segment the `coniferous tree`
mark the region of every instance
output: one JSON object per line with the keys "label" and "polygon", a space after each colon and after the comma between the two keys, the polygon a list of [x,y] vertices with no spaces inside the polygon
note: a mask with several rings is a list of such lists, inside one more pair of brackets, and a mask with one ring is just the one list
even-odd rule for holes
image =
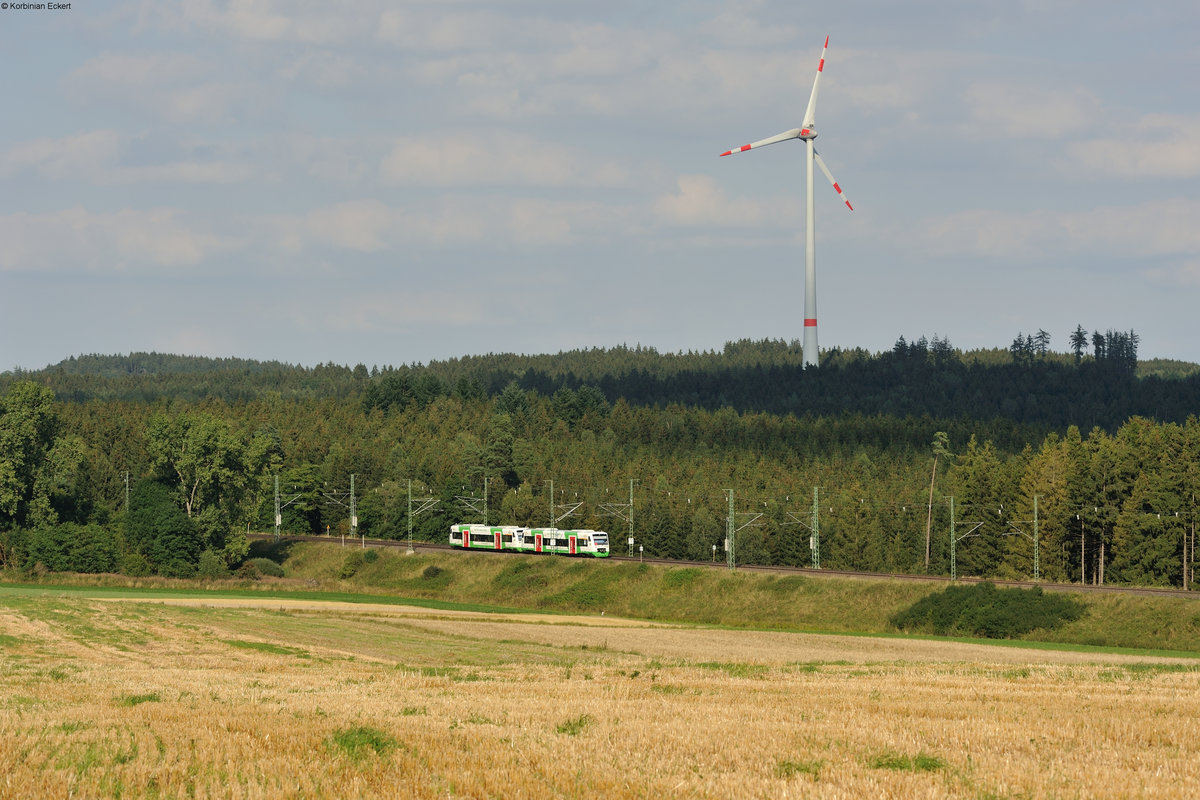
{"label": "coniferous tree", "polygon": [[1077,365],[1081,363],[1084,352],[1087,346],[1088,338],[1086,331],[1078,324],[1076,328],[1070,335],[1070,347]]}

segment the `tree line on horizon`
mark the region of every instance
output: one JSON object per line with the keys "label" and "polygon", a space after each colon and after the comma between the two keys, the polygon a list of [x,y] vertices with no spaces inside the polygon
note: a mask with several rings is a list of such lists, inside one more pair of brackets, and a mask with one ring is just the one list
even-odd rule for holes
{"label": "tree line on horizon", "polygon": [[[198,399],[167,397],[172,375],[146,399],[103,397],[63,398],[41,381],[11,380],[0,393],[0,564],[17,569],[223,574],[246,559],[245,530],[274,530],[275,480],[279,480],[283,533],[348,533],[350,479],[354,475],[358,533],[371,537],[443,540],[450,523],[481,521],[485,485],[489,524],[540,525],[580,504],[560,525],[609,529],[618,552],[630,529],[647,554],[688,559],[724,558],[729,492],[733,492],[738,563],[808,565],[816,511],[822,566],[869,571],[924,572],[927,530],[930,534],[928,571],[945,575],[950,569],[951,497],[958,528],[954,554],[959,575],[1033,577],[1034,503],[1037,507],[1038,574],[1045,580],[1177,585],[1190,581],[1200,458],[1200,426],[1194,416],[1128,415],[1108,428],[1084,419],[1058,427],[1034,416],[906,413],[878,408],[788,412],[695,402],[692,395],[639,403],[615,393],[604,381],[538,381],[528,370],[499,388],[465,373],[453,382],[430,370],[359,371],[326,370],[329,392],[258,391],[229,401],[219,389],[225,372],[197,373],[211,391]],[[1163,399],[1188,392],[1191,379],[1136,379],[1127,369],[1046,357],[1031,364],[968,365],[921,340],[869,359],[835,354],[818,370],[799,373],[829,390],[842,386],[865,392],[874,376],[877,395],[912,393],[897,409],[931,407],[965,375],[991,374],[989,386],[1017,393],[1014,403],[1058,371],[1073,376],[1075,392],[1107,390],[1113,408],[1129,408],[1138,384],[1155,384]],[[730,398],[760,403],[731,381],[787,368],[781,364],[711,371],[707,384]],[[682,369],[648,383],[658,391],[706,384]],[[410,488],[415,499],[435,501],[433,508],[409,517]],[[737,357],[781,349],[745,346]],[[1044,406],[1053,395],[1033,395]]]}
{"label": "tree line on horizon", "polygon": [[274,395],[286,400],[334,399],[385,410],[446,395],[469,399],[499,396],[510,384],[548,396],[563,387],[576,392],[596,390],[607,400],[623,398],[632,405],[664,407],[672,403],[711,410],[729,407],[738,411],[821,416],[850,413],[990,420],[998,417],[1062,432],[1069,424],[1113,430],[1133,415],[1180,423],[1200,405],[1200,365],[1166,361],[1138,362],[1136,355],[1138,337],[1135,332],[1092,333],[1093,352],[1086,351],[1087,334],[1080,325],[1071,338],[1072,353],[1054,353],[1046,331],[1017,336],[1010,348],[962,352],[942,338],[899,339],[891,350],[872,354],[860,349],[824,351],[820,369],[804,369],[801,344],[776,340],[730,342],[720,351],[661,354],[646,347],[596,348],[542,356],[494,354],[396,367],[320,365],[311,367],[233,359],[200,359],[160,354],[74,358],[37,372],[13,371],[0,375],[0,391],[22,379],[51,388],[60,402],[110,400],[139,403],[221,400],[232,405]]}

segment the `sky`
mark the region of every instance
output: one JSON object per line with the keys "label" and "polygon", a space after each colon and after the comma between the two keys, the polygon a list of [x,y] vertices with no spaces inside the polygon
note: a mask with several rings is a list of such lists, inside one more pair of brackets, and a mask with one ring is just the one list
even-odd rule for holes
{"label": "sky", "polygon": [[1073,329],[1136,331],[1142,356],[1200,361],[1200,10],[1194,2],[849,0],[834,3],[589,0],[73,0],[66,9],[8,7],[0,14],[0,369],[38,369],[73,355],[146,351],[317,364],[402,365],[476,354],[640,345],[668,352],[713,350],[739,338],[799,340],[803,333],[804,146],[795,140],[720,159],[726,150],[800,126],[826,35],[829,43],[816,111],[817,148],[855,208],[848,211],[818,172],[814,202],[820,346],[888,350],[898,338],[943,337],[959,348],[1007,347],[1017,335],[1049,331],[1053,350],[1065,351]]}

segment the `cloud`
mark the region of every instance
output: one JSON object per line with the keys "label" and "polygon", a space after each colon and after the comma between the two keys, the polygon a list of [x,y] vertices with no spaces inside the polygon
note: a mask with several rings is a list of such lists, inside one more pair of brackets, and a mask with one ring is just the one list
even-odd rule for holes
{"label": "cloud", "polygon": [[1032,260],[1041,263],[1047,258],[1096,254],[1131,259],[1200,255],[1200,227],[1194,223],[1200,216],[1200,201],[1184,199],[1154,201],[1134,206],[1108,207],[1072,212],[1033,211],[1020,213],[973,210],[927,220],[917,226],[912,243],[924,252],[943,257],[970,257]]}
{"label": "cloud", "polygon": [[1073,144],[1068,149],[1068,153],[1078,166],[1092,174],[1109,175],[1138,180],[1161,178],[1188,179],[1200,176],[1200,116],[1177,114],[1151,114],[1143,117],[1132,125],[1117,125],[1116,135]]}
{"label": "cloud", "polygon": [[176,124],[204,123],[209,124],[227,119],[235,109],[244,110],[261,104],[262,98],[254,94],[251,83],[244,80],[214,79],[224,65],[186,53],[159,53],[140,55],[106,52],[91,58],[66,76],[66,84],[81,101],[150,114]]}
{"label": "cloud", "polygon": [[388,244],[389,232],[395,229],[399,221],[397,212],[377,201],[346,202],[307,214],[307,229],[315,239],[343,248],[364,252],[372,252],[384,249]]}
{"label": "cloud", "polygon": [[1079,130],[1100,125],[1105,119],[1099,99],[1091,92],[1080,87],[1063,89],[1020,83],[984,81],[971,84],[966,89],[964,97],[969,117],[964,129],[975,135],[1057,139]]}
{"label": "cloud", "polygon": [[104,165],[112,163],[120,153],[122,136],[116,130],[98,130],[55,139],[41,138],[15,144],[0,160],[0,174],[11,175],[24,171],[33,171],[52,179],[77,178],[82,175],[93,175]]}
{"label": "cloud", "polygon": [[[493,307],[480,295],[466,294],[460,291],[444,290],[414,284],[403,288],[396,288],[361,296],[337,299],[329,309],[330,325],[334,330],[368,334],[384,334],[397,333],[419,325],[485,325],[496,318]],[[309,314],[308,309],[301,309],[301,316]]]}
{"label": "cloud", "polygon": [[[250,178],[254,171],[250,164],[233,160],[185,158],[148,163],[145,151],[157,147],[145,137],[129,137],[115,130],[99,130],[57,138],[41,138],[16,144],[0,158],[0,175],[10,176],[32,173],[48,179],[82,181],[98,185],[128,184],[157,182],[203,184],[228,184],[241,182]],[[173,146],[188,149],[188,143],[172,142]]]}
{"label": "cloud", "polygon": [[500,43],[509,48],[520,48],[529,44],[531,40],[545,38],[547,27],[545,23],[523,24],[531,21],[508,14],[497,14],[485,12],[447,11],[443,8],[411,4],[401,8],[390,8],[379,15],[376,34],[380,41],[406,49],[447,52],[484,49],[493,49]]}
{"label": "cloud", "polygon": [[1200,258],[1186,260],[1170,265],[1148,269],[1145,273],[1146,277],[1154,283],[1172,288],[1195,289],[1200,288]]}
{"label": "cloud", "polygon": [[403,185],[456,187],[460,186],[623,187],[633,183],[634,164],[613,161],[594,161],[590,156],[561,145],[510,132],[489,131],[470,134],[458,133],[435,137],[398,139],[391,152],[381,163],[381,175],[386,182]]}
{"label": "cloud", "polygon": [[366,0],[228,0],[224,2],[209,0],[190,0],[180,3],[152,3],[142,8],[140,26],[158,25],[171,30],[189,31],[198,28],[221,32],[237,38],[260,42],[297,42],[307,44],[342,44],[369,37],[379,18],[379,9],[388,4]]}
{"label": "cloud", "polygon": [[409,205],[393,206],[374,200],[348,201],[296,215],[271,215],[252,222],[258,242],[294,258],[321,247],[365,253],[377,253],[410,248],[444,249],[469,248],[484,244],[491,249],[556,247],[609,236],[618,231],[630,236],[643,229],[631,210],[596,202],[478,195],[466,193],[445,195]]}
{"label": "cloud", "polygon": [[375,172],[368,164],[369,153],[378,153],[381,142],[373,138],[341,137],[296,135],[288,137],[283,144],[292,164],[300,165],[309,175],[320,179],[352,184],[360,182],[369,172]]}
{"label": "cloud", "polygon": [[765,5],[757,0],[733,3],[699,26],[699,30],[724,46],[757,48],[783,45],[796,41],[800,34],[798,28],[794,25],[774,22],[765,26],[756,18],[755,13]]}
{"label": "cloud", "polygon": [[77,207],[68,210],[37,214],[23,212],[0,216],[0,239],[6,243],[0,251],[0,270],[38,272],[104,272],[163,267],[182,267],[197,264],[214,254],[237,246],[233,239],[206,233],[184,222],[182,211],[164,208],[143,210],[125,209],[116,212],[96,214]]}
{"label": "cloud", "polygon": [[658,218],[671,225],[691,227],[769,227],[796,223],[796,200],[771,201],[740,199],[731,201],[714,179],[707,175],[693,175],[679,176],[676,192],[658,197],[654,202],[654,211]]}

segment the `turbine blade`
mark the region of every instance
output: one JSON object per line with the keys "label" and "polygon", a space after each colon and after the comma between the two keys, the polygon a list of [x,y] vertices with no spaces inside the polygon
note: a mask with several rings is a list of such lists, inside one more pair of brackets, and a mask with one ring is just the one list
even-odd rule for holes
{"label": "turbine blade", "polygon": [[742,152],[759,147],[799,137],[801,133],[801,128],[796,128],[786,132],[733,149],[719,155],[726,156],[738,152]]}
{"label": "turbine blade", "polygon": [[818,93],[818,88],[819,82],[823,69],[829,38],[827,34],[825,41],[809,101],[801,127],[808,129],[813,127],[815,123],[815,109]]}
{"label": "turbine blade", "polygon": [[851,211],[853,207],[823,161],[814,149],[814,159],[820,169],[827,178],[838,195]]}

